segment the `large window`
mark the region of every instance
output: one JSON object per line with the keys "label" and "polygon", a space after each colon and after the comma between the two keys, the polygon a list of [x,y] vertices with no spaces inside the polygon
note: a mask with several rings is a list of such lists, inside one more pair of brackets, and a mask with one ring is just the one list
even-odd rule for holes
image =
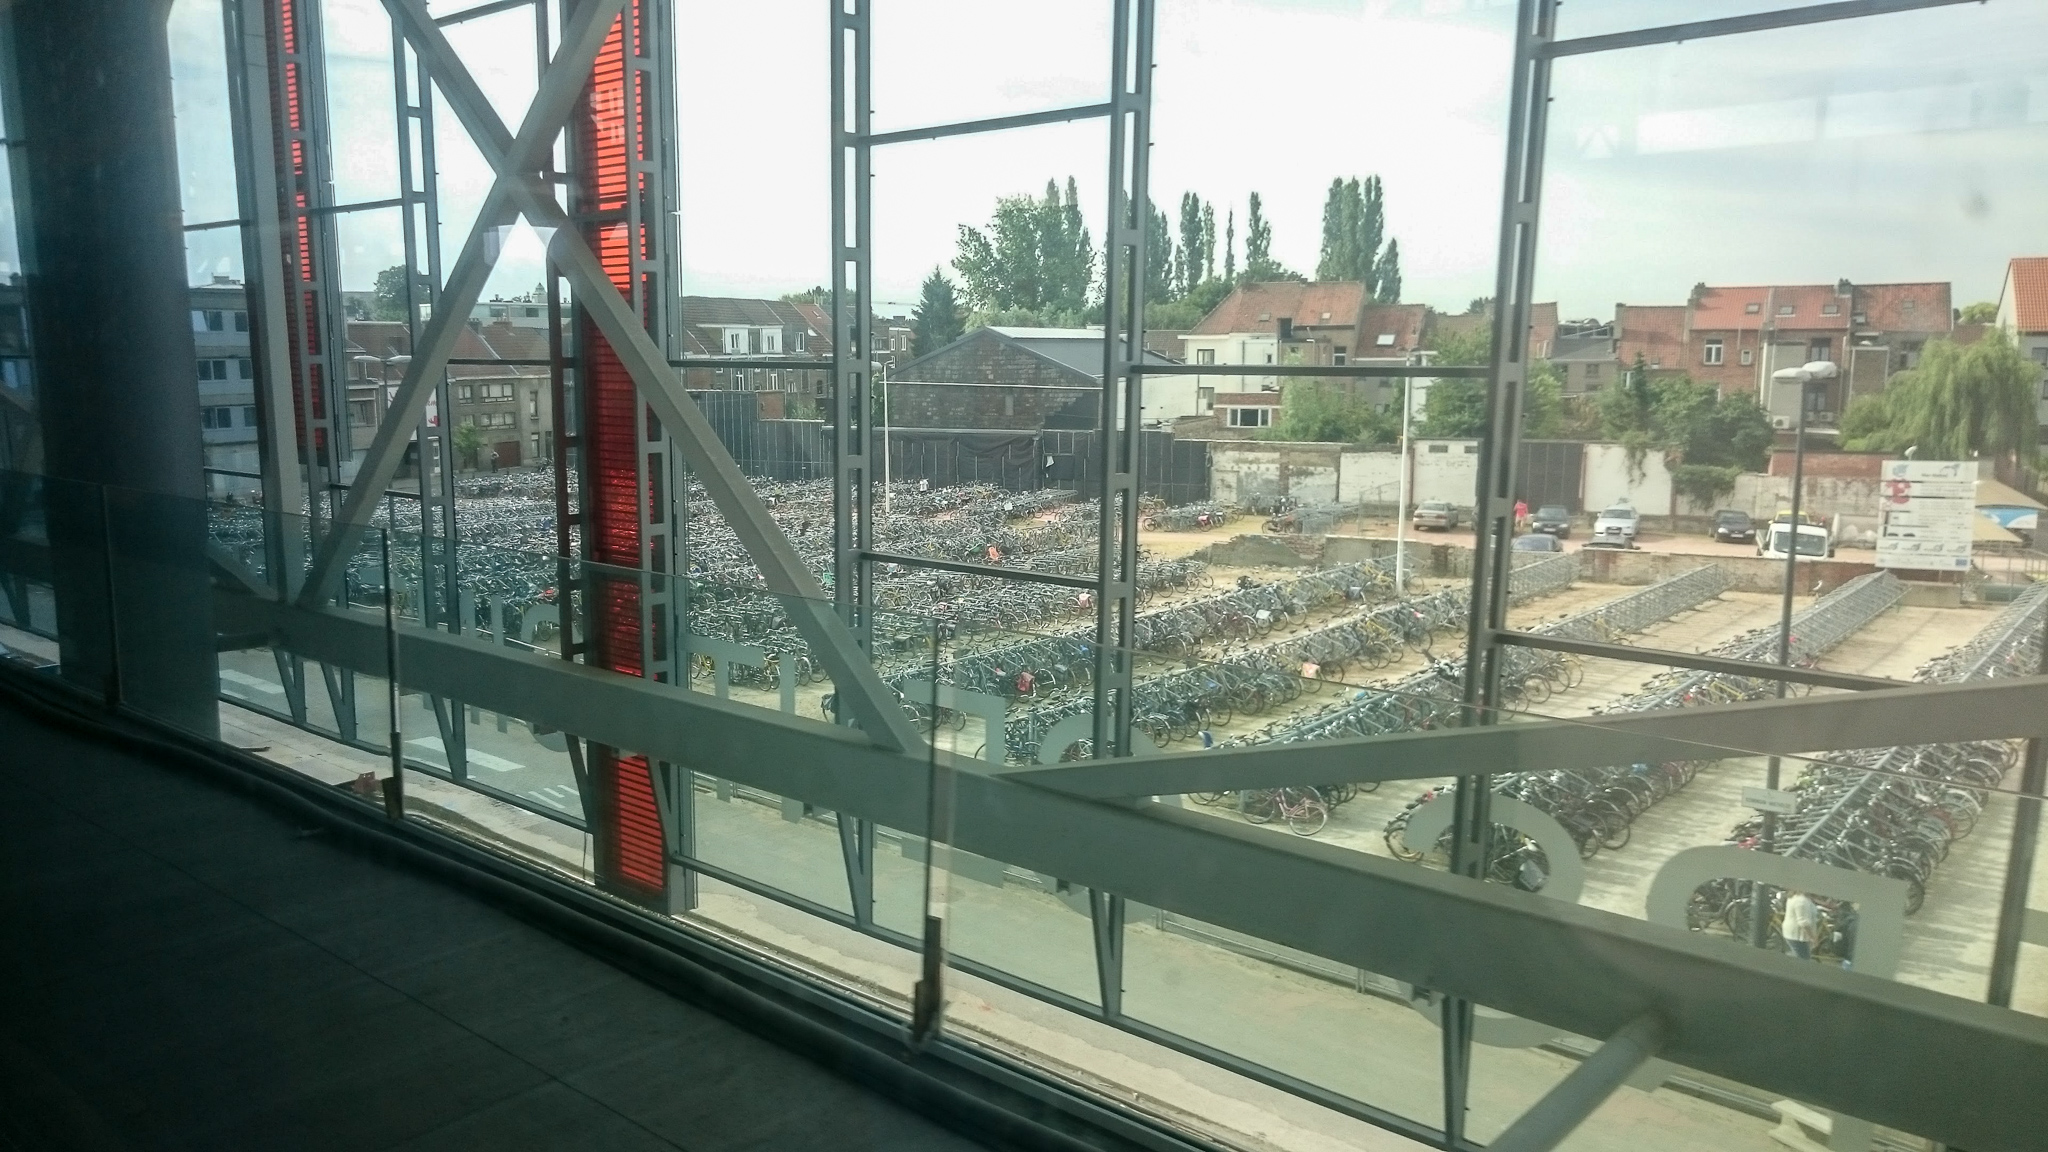
{"label": "large window", "polygon": [[1228,427],[1255,428],[1271,426],[1274,408],[1262,406],[1260,407],[1235,407],[1226,409]]}

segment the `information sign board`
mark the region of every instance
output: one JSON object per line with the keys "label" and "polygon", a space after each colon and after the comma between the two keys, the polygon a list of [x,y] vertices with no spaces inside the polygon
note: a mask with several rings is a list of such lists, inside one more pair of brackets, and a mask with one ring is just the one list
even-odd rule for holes
{"label": "information sign board", "polygon": [[1882,465],[1876,564],[1884,568],[1949,571],[1969,569],[1975,516],[1975,463],[1966,461],[1887,460]]}

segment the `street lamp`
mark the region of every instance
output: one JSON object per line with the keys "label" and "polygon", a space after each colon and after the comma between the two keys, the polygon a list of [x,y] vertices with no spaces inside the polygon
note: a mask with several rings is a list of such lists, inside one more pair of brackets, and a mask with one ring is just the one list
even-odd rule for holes
{"label": "street lamp", "polygon": [[[1787,539],[1786,567],[1782,595],[1777,661],[1782,667],[1790,664],[1790,639],[1800,535],[1804,453],[1809,386],[1838,378],[1839,368],[1834,362],[1821,360],[1775,371],[1771,378],[1775,386],[1797,386],[1798,408],[1795,434],[1795,461]],[[1760,948],[1765,943],[1768,917],[1763,886],[1757,883],[1751,893],[1750,943]],[[1759,847],[1768,853],[1775,850],[1776,817],[1773,812],[1763,811]],[[1767,761],[1766,789],[1776,791],[1780,782],[1780,759],[1774,754]],[[1776,697],[1784,699],[1788,683],[1780,678],[1776,683]],[[1766,541],[1774,537],[1775,521],[1766,527]]]}

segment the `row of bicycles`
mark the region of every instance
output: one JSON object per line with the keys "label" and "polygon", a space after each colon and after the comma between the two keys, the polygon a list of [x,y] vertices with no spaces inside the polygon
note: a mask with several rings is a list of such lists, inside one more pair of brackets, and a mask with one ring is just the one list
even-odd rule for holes
{"label": "row of bicycles", "polygon": [[1226,807],[1253,824],[1283,823],[1295,835],[1312,836],[1322,831],[1336,808],[1361,794],[1377,790],[1377,781],[1363,785],[1350,784],[1306,786],[1214,793],[1192,793],[1189,798],[1198,804],[1213,807]]}

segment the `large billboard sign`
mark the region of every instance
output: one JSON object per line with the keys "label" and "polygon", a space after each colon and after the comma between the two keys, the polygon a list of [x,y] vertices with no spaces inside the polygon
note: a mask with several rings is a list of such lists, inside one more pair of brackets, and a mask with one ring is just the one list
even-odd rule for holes
{"label": "large billboard sign", "polygon": [[1968,461],[1887,460],[1882,465],[1876,564],[1883,568],[1947,571],[1961,571],[1969,569],[1975,516],[1976,464]]}

